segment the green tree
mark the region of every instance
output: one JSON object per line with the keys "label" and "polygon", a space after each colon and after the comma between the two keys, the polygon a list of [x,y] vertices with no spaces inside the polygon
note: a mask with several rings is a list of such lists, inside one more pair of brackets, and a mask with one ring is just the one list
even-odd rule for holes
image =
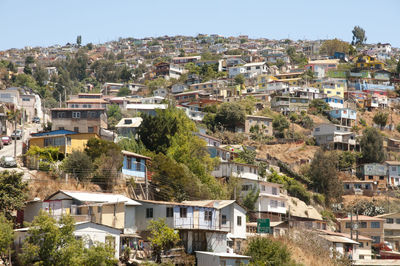
{"label": "green tree", "polygon": [[109,151],[114,150],[118,152],[120,152],[120,147],[115,143],[114,142],[96,138],[90,138],[87,143],[86,146],[85,151],[87,154],[92,160],[93,161],[101,157],[101,155],[105,154]]}
{"label": "green tree", "polygon": [[244,124],[246,115],[243,106],[238,103],[224,103],[219,106],[219,107],[215,117],[215,123],[224,127],[230,130],[234,131],[236,127]]}
{"label": "green tree", "polygon": [[165,219],[159,219],[157,220],[151,220],[149,224],[148,229],[150,231],[150,235],[149,239],[151,243],[154,252],[156,256],[156,262],[161,264],[161,255],[163,251],[167,251],[172,248],[178,243],[179,239],[179,234],[172,228],[171,228],[166,224]]}
{"label": "green tree", "polygon": [[352,31],[353,37],[352,41],[352,45],[362,45],[366,42],[367,38],[365,32],[365,30],[359,26],[355,26]]}
{"label": "green tree", "polygon": [[23,243],[22,252],[18,257],[24,265],[52,265],[56,266],[60,265],[105,265],[109,266],[117,264],[114,254],[114,249],[109,246],[105,246],[97,243],[88,249],[84,248],[82,240],[77,240],[73,233],[75,229],[75,220],[69,216],[63,216],[58,222],[42,210],[34,219],[28,230],[27,236]]}
{"label": "green tree", "polygon": [[243,85],[245,83],[245,79],[243,75],[244,74],[240,74],[236,75],[234,79],[235,83],[239,85]]}
{"label": "green tree", "polygon": [[115,257],[114,252],[115,254],[115,249],[111,246],[106,244],[100,243],[96,243],[96,244],[92,246],[89,248],[85,248],[83,252],[83,256],[82,263],[81,265],[90,266],[99,266],[97,265],[106,266],[114,266],[118,265],[118,261]]}
{"label": "green tree", "polygon": [[27,56],[25,59],[25,65],[33,64],[35,61],[33,56]]}
{"label": "green tree", "polygon": [[122,113],[118,105],[117,104],[113,104],[109,106],[107,112],[108,125],[110,129],[114,129],[116,124],[123,118]]}
{"label": "green tree", "polygon": [[48,73],[42,66],[38,66],[35,71],[33,75],[36,81],[39,86],[44,86],[46,81],[47,81],[49,77],[48,78]]}
{"label": "green tree", "polygon": [[383,144],[383,138],[381,134],[377,129],[369,127],[367,127],[363,132],[360,144],[362,156],[362,161],[365,163],[380,163],[384,161],[385,159],[385,154]]}
{"label": "green tree", "polygon": [[93,166],[91,158],[88,156],[86,152],[82,151],[73,151],[68,157],[63,160],[62,167],[66,173],[68,173],[72,174],[75,179],[79,181],[83,181],[87,178],[90,177],[93,172]]}
{"label": "green tree", "polygon": [[315,154],[310,166],[310,170],[309,175],[313,183],[313,188],[319,193],[323,193],[325,196],[326,203],[329,207],[330,203],[341,202],[341,198],[343,193],[343,187],[338,177],[337,168],[338,162],[338,158],[333,154],[319,150]]}
{"label": "green tree", "polygon": [[349,43],[347,42],[345,42],[335,38],[336,39],[328,40],[324,41],[321,46],[320,51],[321,54],[324,54],[329,56],[333,56],[335,52],[339,52],[348,54],[349,52]]}
{"label": "green tree", "polygon": [[294,265],[294,264],[291,258],[291,254],[288,248],[282,243],[276,240],[274,240],[268,237],[255,237],[251,238],[248,244],[248,247],[245,253],[251,257],[251,265],[263,266],[272,265]]}
{"label": "green tree", "polygon": [[79,48],[81,45],[82,41],[82,37],[83,36],[79,35],[78,34],[76,42]]}
{"label": "green tree", "polygon": [[150,91],[152,92],[157,89],[159,88],[163,88],[167,87],[167,80],[161,77],[158,78],[150,81],[146,81],[146,83],[145,83]]}
{"label": "green tree", "polygon": [[255,186],[250,192],[246,194],[246,195],[243,199],[243,203],[242,201],[243,206],[247,208],[248,210],[253,211],[255,208],[255,204],[258,199],[259,195],[259,190],[255,189],[257,188]]}
{"label": "green tree", "polygon": [[287,119],[281,114],[280,114],[274,118],[273,121],[272,125],[274,130],[275,130],[275,136],[281,138],[285,137],[284,136],[284,131],[289,128],[289,123]]}
{"label": "green tree", "polygon": [[245,163],[248,164],[254,164],[255,162],[256,155],[256,151],[252,149],[244,147],[243,146],[243,151],[239,152],[238,157],[240,159]]}
{"label": "green tree", "polygon": [[[132,77],[132,73],[125,65],[121,70],[119,76],[120,80],[122,80],[124,82],[129,82]],[[128,94],[124,95],[120,95],[122,96],[125,96],[130,94],[130,92],[128,89]]]}
{"label": "green tree", "polygon": [[160,190],[160,193],[156,193],[155,196],[157,200],[182,202],[180,201],[189,200],[193,198],[200,198],[207,199],[210,193],[205,186],[203,186],[198,177],[191,172],[186,165],[177,162],[173,159],[159,152],[152,160],[151,168],[153,173],[152,178],[152,184]]}
{"label": "green tree", "polygon": [[26,65],[23,70],[24,74],[31,75],[32,75],[32,68],[30,66]]}
{"label": "green tree", "polygon": [[129,88],[127,87],[123,87],[121,88],[120,88],[117,94],[117,96],[121,97],[122,96],[127,96],[131,94],[131,92]]}
{"label": "green tree", "polygon": [[396,70],[397,74],[400,74],[400,59],[397,64]]}
{"label": "green tree", "polygon": [[309,107],[310,112],[314,114],[323,114],[327,111],[331,109],[330,108],[329,104],[324,101],[325,100],[319,99],[315,99],[311,101]]}
{"label": "green tree", "polygon": [[0,212],[2,213],[10,220],[12,219],[12,215],[14,211],[22,209],[27,198],[27,183],[22,180],[23,173],[19,173],[14,171],[11,172],[7,171],[2,171],[0,174]]}
{"label": "green tree", "polygon": [[373,119],[374,123],[380,126],[380,127],[382,131],[385,127],[387,123],[389,114],[380,111],[374,115]]}
{"label": "green tree", "polygon": [[0,213],[0,257],[3,262],[9,262],[4,265],[10,265],[11,261],[8,260],[11,258],[11,251],[14,237],[13,224],[12,222],[7,220],[3,213]]}

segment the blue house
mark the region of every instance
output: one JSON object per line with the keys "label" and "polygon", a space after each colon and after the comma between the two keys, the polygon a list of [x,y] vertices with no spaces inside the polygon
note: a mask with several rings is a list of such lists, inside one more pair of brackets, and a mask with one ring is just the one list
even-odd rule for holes
{"label": "blue house", "polygon": [[351,126],[355,125],[356,117],[356,111],[348,108],[342,108],[338,109],[329,111],[329,117],[337,119],[340,123],[341,125],[348,126],[352,127]]}
{"label": "blue house", "polygon": [[123,150],[122,154],[124,158],[123,162],[122,173],[123,177],[128,178],[126,179],[134,178],[135,182],[142,183],[144,182],[146,175],[148,175],[148,171],[147,167],[148,163],[151,159],[152,158],[148,157],[142,155],[127,151]]}

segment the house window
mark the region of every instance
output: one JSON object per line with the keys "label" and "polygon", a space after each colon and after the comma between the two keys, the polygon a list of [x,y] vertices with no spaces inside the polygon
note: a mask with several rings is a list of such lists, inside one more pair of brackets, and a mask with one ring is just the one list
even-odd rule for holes
{"label": "house window", "polygon": [[277,188],[276,187],[272,187],[272,194],[274,195],[278,195]]}
{"label": "house window", "polygon": [[80,118],[81,117],[81,113],[79,112],[72,112],[72,118]]}
{"label": "house window", "polygon": [[181,207],[180,210],[180,218],[186,218],[187,216],[187,208]]}
{"label": "house window", "polygon": [[108,235],[105,237],[105,241],[106,245],[110,246],[114,251],[115,249],[115,237],[113,236]]}
{"label": "house window", "polygon": [[242,217],[241,216],[237,216],[237,225],[240,226],[242,225]]}
{"label": "house window", "polygon": [[345,227],[347,228],[351,228],[351,222],[346,222]]}
{"label": "house window", "polygon": [[100,213],[102,213],[102,206],[98,206],[97,208],[97,212]]}
{"label": "house window", "polygon": [[272,208],[277,208],[278,207],[278,203],[277,200],[272,200],[271,199],[270,204]]}
{"label": "house window", "polygon": [[127,157],[127,169],[132,169],[132,159],[129,157]]}
{"label": "house window", "polygon": [[380,228],[380,222],[371,222],[371,228]]}
{"label": "house window", "polygon": [[384,176],[380,176],[379,180],[380,178],[380,180],[384,180]]}
{"label": "house window", "polygon": [[212,219],[212,211],[207,210],[206,209],[205,214],[204,220],[207,221],[211,221]]}
{"label": "house window", "polygon": [[79,127],[74,127],[74,132],[79,132]]}
{"label": "house window", "polygon": [[367,228],[367,222],[361,222],[360,224],[360,228]]}
{"label": "house window", "polygon": [[59,112],[58,114],[57,112],[57,117],[60,118],[65,118],[66,116],[65,112]]}
{"label": "house window", "polygon": [[226,215],[222,215],[221,222],[224,226],[227,222],[227,218]]}
{"label": "house window", "polygon": [[398,217],[396,220],[396,224],[400,224],[400,219]]}
{"label": "house window", "polygon": [[261,185],[261,191],[265,191],[265,185]]}
{"label": "house window", "polygon": [[386,221],[387,224],[393,224],[394,223],[394,219],[392,218],[387,218]]}
{"label": "house window", "polygon": [[166,217],[173,217],[173,208],[171,207],[167,207],[166,210]]}
{"label": "house window", "polygon": [[283,201],[280,202],[280,207],[284,207],[283,208],[285,207],[285,202]]}
{"label": "house window", "polygon": [[146,208],[146,218],[153,218],[153,208]]}
{"label": "house window", "polygon": [[373,240],[372,243],[380,243],[380,236],[371,236],[372,240]]}
{"label": "house window", "polygon": [[242,191],[248,191],[252,189],[252,185],[242,185]]}
{"label": "house window", "polygon": [[[363,248],[364,246],[363,242],[359,242],[359,248]],[[361,259],[361,258],[360,257],[360,259]]]}

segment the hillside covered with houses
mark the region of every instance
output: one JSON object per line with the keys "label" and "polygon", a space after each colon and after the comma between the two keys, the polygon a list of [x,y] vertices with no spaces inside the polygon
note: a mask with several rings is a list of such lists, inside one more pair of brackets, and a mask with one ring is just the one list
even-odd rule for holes
{"label": "hillside covered with houses", "polygon": [[[274,40],[265,38],[253,39],[245,35],[229,37],[216,34],[199,34],[195,36],[166,36],[154,38],[122,38],[102,44],[82,44],[82,37],[78,36],[76,43],[0,51],[0,168],[0,236],[8,236],[9,242],[0,247],[0,260],[26,265],[62,258],[72,265],[85,265],[95,257],[109,265],[120,263],[131,265],[158,263],[177,265],[260,265],[260,261],[275,259],[269,248],[284,254],[276,265],[378,265],[382,261],[393,263],[400,258],[400,50],[388,43],[366,43],[365,30],[355,27],[352,44],[338,39],[314,40]],[[40,242],[49,235],[49,246]]]}

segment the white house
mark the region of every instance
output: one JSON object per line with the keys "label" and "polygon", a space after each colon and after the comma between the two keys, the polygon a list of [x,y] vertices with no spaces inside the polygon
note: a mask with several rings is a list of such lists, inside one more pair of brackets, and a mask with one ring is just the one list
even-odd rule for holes
{"label": "white house", "polygon": [[385,164],[387,165],[388,173],[388,184],[392,186],[399,186],[400,184],[400,162],[398,161],[386,161]]}
{"label": "white house", "polygon": [[[107,244],[115,249],[115,258],[119,260],[120,250],[120,238],[121,230],[111,227],[87,221],[83,222],[79,222],[75,224],[75,229],[73,233],[77,239],[82,239],[86,248],[88,248],[98,243]],[[22,246],[24,241],[28,235],[29,228],[14,229],[14,244],[17,250],[20,250]]]}
{"label": "white house", "polygon": [[228,68],[228,72],[229,78],[232,78],[239,74],[243,74],[246,78],[253,78],[259,75],[267,73],[268,69],[266,62],[257,62],[253,63],[248,63],[241,66],[237,66]]}
{"label": "white house", "polygon": [[250,258],[252,257],[230,253],[220,253],[212,252],[196,251],[196,255],[197,265],[200,266],[222,265],[226,266],[230,266],[245,265],[249,264]]}
{"label": "white house", "polygon": [[153,94],[154,96],[158,96],[164,98],[166,98],[168,94],[168,90],[165,88],[159,88],[155,90],[154,89]]}
{"label": "white house", "polygon": [[211,174],[215,177],[218,178],[224,178],[222,177],[228,178],[232,176],[235,177],[244,178],[252,180],[257,180],[258,178],[258,166],[249,164],[238,163],[236,162],[231,161],[227,162],[222,162],[217,166],[214,169]]}
{"label": "white house", "polygon": [[[170,202],[161,201],[139,200],[142,205],[136,209],[136,214],[137,224],[139,232],[145,232],[150,221],[159,218],[164,218],[169,227],[179,230],[180,237],[187,252],[192,253],[195,251],[204,251],[211,250],[214,252],[226,252],[228,248],[228,240],[233,241],[233,245],[240,248],[241,240],[246,238],[246,211],[233,200],[210,200],[196,201]],[[228,234],[230,234],[230,238],[228,239]]]}

